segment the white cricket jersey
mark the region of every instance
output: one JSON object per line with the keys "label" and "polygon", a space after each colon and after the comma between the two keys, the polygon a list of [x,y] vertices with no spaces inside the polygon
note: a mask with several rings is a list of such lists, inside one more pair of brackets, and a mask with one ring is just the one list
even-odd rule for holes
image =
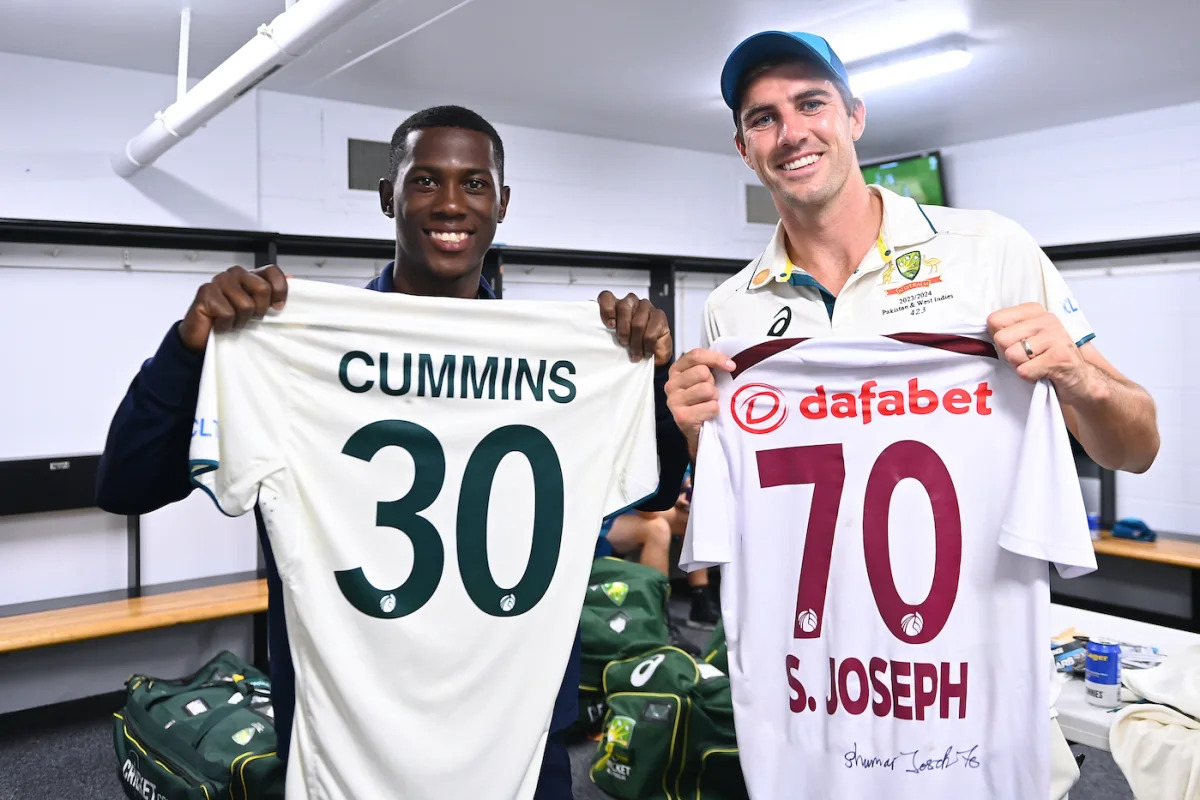
{"label": "white cricket jersey", "polygon": [[789,260],[781,223],[761,255],[711,293],[705,305],[700,347],[724,335],[750,338],[872,334],[914,330],[943,330],[950,326],[986,327],[986,317],[997,310],[1030,302],[1039,303],[1058,316],[1074,341],[1081,344],[1094,339],[1094,332],[1064,280],[1029,233],[1012,220],[991,212],[922,205],[879,186],[871,187],[883,202],[883,219],[876,246],[870,248],[835,299],[808,274],[794,267]]}
{"label": "white cricket jersey", "polygon": [[1042,800],[1049,789],[1049,561],[1068,577],[1096,568],[1070,445],[1056,397],[1049,382],[1026,383],[999,358],[981,330],[969,335],[927,334],[758,340],[719,339],[712,346],[735,360],[736,373],[717,375],[722,413],[702,427],[690,520],[681,562],[685,569],[722,564],[722,596],[740,759],[754,800],[854,798]]}
{"label": "white cricket jersey", "polygon": [[398,798],[420,800],[532,798],[552,710],[571,650],[601,519],[654,493],[657,483],[651,361],[632,363],[591,302],[496,302],[418,297],[291,280],[287,305],[242,330],[209,338],[191,447],[192,473],[226,513],[238,515],[260,505],[284,587],[289,638],[296,671],[296,713],[287,782],[288,799]]}

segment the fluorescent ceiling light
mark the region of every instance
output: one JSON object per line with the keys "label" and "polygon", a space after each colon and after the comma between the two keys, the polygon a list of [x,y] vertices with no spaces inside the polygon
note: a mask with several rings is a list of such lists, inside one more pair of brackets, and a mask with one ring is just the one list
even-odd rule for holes
{"label": "fluorescent ceiling light", "polygon": [[858,71],[850,70],[850,82],[852,91],[855,95],[864,96],[875,91],[962,69],[970,63],[972,55],[965,47],[960,46],[949,49],[883,64]]}

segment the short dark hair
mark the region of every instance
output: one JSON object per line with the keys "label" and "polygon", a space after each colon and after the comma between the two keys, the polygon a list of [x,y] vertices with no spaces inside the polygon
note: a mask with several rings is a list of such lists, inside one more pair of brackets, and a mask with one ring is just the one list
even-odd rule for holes
{"label": "short dark hair", "polygon": [[415,113],[401,123],[392,135],[390,146],[389,180],[395,181],[401,164],[407,154],[409,134],[416,130],[439,127],[455,128],[478,131],[485,134],[491,139],[501,185],[504,181],[504,150],[501,138],[493,126],[477,113],[466,108],[452,105],[427,108]]}
{"label": "short dark hair", "polygon": [[[761,61],[746,69],[739,78],[734,96],[736,101],[737,108],[732,111],[738,138],[743,137],[743,132],[740,114],[744,93],[752,82],[766,72],[780,66],[793,63],[814,63],[820,66],[819,62],[794,55],[781,55]],[[848,113],[853,113],[855,99],[849,87],[842,81],[834,75],[829,75],[843,101]]]}

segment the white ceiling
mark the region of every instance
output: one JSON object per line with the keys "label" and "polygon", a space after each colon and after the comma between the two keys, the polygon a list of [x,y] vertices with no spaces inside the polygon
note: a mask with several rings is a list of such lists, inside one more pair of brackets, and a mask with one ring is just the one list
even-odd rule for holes
{"label": "white ceiling", "polygon": [[[946,33],[963,33],[972,40],[973,61],[967,70],[867,96],[868,130],[858,150],[864,160],[1200,99],[1200,0],[685,0],[475,0],[347,70],[329,75],[356,57],[416,27],[462,0],[384,0],[263,84],[263,88],[408,110],[444,103],[466,104],[496,122],[732,154],[732,122],[716,87],[725,56],[745,36],[763,29],[808,30],[824,34],[848,63]],[[190,74],[201,78],[255,34],[256,27],[282,12],[285,0],[0,0],[0,51],[169,73],[176,70],[180,8],[189,1],[192,11]],[[129,120],[133,132],[145,119]]]}

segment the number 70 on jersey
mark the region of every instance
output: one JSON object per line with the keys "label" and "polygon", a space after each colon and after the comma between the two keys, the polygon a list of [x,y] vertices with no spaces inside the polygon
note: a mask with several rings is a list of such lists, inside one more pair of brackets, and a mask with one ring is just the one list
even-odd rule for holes
{"label": "number 70 on jersey", "polygon": [[[865,565],[875,603],[884,624],[897,639],[913,645],[932,641],[944,628],[954,604],[959,581],[962,552],[962,528],[958,500],[950,474],[941,458],[924,443],[905,439],[888,446],[875,461],[866,484],[861,519]],[[780,486],[812,484],[813,490],[797,591],[794,639],[815,639],[821,636],[831,568],[832,552],[845,480],[845,461],[842,444],[819,444],[757,451],[756,455],[760,486],[765,489]],[[904,479],[918,480],[929,497],[934,519],[935,562],[932,582],[927,596],[917,604],[905,603],[897,591],[890,555],[890,506],[896,486]]]}

